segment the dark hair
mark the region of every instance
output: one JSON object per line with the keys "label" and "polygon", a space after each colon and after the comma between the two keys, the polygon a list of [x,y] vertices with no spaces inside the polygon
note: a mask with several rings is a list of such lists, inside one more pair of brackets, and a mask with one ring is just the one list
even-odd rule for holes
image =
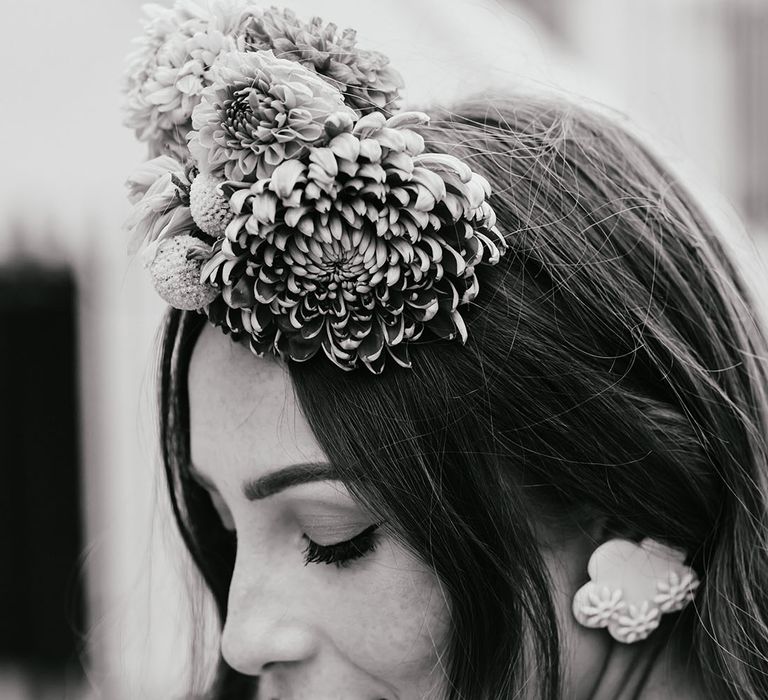
{"label": "dark hair", "polygon": [[[435,570],[451,601],[452,635],[449,664],[453,698],[494,699],[513,696],[533,667],[542,699],[560,696],[559,638],[549,583],[534,527],[542,512],[570,514],[574,522],[601,517],[614,532],[654,538],[687,551],[703,580],[694,602],[676,621],[690,627],[690,661],[700,671],[712,698],[768,698],[768,581],[766,344],[744,287],[715,231],[687,192],[654,155],[615,119],[557,97],[517,95],[469,100],[450,112],[435,112],[430,126],[421,129],[429,148],[455,154],[491,181],[492,203],[511,249],[497,266],[478,269],[481,293],[467,314],[469,342],[424,341],[412,348],[413,369],[388,366],[382,375],[340,371],[322,357],[289,366],[294,390],[314,434],[354,495],[390,522],[408,546]],[[179,527],[224,619],[236,546],[218,522],[205,493],[188,477],[187,369],[195,339],[205,320],[201,315],[171,311],[165,328],[161,374],[162,439],[169,486]],[[216,697],[243,697],[249,681],[223,665]]]}

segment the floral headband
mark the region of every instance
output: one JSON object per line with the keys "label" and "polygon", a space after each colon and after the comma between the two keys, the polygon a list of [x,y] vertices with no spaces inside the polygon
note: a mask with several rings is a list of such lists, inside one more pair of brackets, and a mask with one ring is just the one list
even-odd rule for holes
{"label": "floral headband", "polygon": [[315,18],[303,23],[290,10],[255,8],[244,2],[218,0],[205,7],[189,0],[178,0],[174,7],[146,6],[145,31],[128,63],[126,121],[149,146],[151,157],[127,182],[134,209],[126,225],[132,233],[131,253],[141,252],[159,294],[174,308],[201,311],[226,333],[248,337],[253,351],[304,361],[321,352],[345,371],[362,365],[379,374],[388,355],[400,366],[410,367],[408,344],[427,331],[436,337],[466,341],[467,330],[459,309],[478,295],[477,265],[494,265],[508,247],[495,225],[488,182],[451,154],[426,152],[424,138],[414,129],[430,119],[422,112],[396,112],[402,79],[383,54],[357,48],[355,32]]}

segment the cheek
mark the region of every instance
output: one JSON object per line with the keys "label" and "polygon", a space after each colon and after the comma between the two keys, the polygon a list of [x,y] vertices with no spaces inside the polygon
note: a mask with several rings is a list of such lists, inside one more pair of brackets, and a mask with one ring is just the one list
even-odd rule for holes
{"label": "cheek", "polygon": [[443,658],[449,636],[449,608],[444,591],[434,573],[398,545],[387,542],[380,545],[369,565],[355,576],[355,584],[339,602],[339,609],[345,613],[337,619],[337,640],[343,640],[344,653],[353,663],[371,675],[400,688],[419,689],[423,694],[440,682],[444,674],[439,662]]}

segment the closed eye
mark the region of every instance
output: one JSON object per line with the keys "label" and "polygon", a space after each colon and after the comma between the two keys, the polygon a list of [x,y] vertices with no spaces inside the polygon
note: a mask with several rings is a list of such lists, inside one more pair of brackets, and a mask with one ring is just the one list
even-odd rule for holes
{"label": "closed eye", "polygon": [[302,535],[307,542],[307,546],[304,551],[305,559],[305,564],[314,563],[334,564],[338,568],[343,568],[353,561],[361,558],[373,551],[377,544],[377,538],[376,531],[380,524],[373,524],[355,536],[347,540],[330,545],[321,545],[311,540],[307,535]]}

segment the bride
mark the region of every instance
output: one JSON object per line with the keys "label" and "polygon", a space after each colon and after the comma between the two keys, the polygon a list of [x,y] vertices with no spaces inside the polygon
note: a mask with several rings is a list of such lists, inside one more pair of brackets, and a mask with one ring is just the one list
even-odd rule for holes
{"label": "bride", "polygon": [[353,34],[282,10],[223,4],[210,16],[183,3],[157,14],[133,63],[128,120],[155,156],[129,182],[136,212],[129,223],[159,293],[170,303],[161,352],[161,434],[167,480],[180,531],[217,606],[221,623],[221,665],[209,698],[396,700],[467,698],[757,700],[768,696],[768,584],[766,340],[742,281],[712,226],[680,182],[614,118],[559,97],[515,93],[483,95],[428,114],[396,110],[400,78],[383,55],[357,49]]}

